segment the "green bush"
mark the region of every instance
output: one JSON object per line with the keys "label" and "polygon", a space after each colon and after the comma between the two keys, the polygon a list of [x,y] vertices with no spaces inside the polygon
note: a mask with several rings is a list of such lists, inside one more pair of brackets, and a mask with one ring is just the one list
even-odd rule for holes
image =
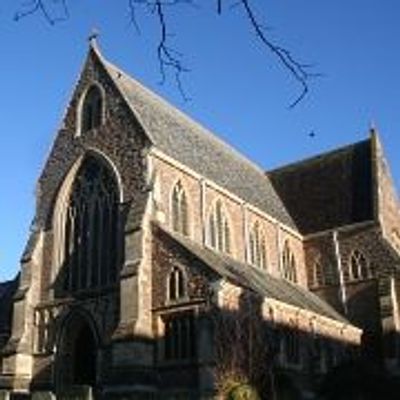
{"label": "green bush", "polygon": [[260,396],[259,398],[257,391],[254,388],[247,384],[241,384],[236,386],[230,391],[228,395],[227,400],[260,400]]}

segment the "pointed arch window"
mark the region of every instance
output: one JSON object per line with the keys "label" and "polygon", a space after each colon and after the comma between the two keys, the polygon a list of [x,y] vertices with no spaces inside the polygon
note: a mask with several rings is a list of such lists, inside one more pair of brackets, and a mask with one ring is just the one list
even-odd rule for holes
{"label": "pointed arch window", "polygon": [[323,267],[320,254],[318,255],[314,261],[312,268],[312,285],[315,287],[323,286],[325,283]]}
{"label": "pointed arch window", "polygon": [[170,273],[168,279],[168,301],[176,301],[184,299],[186,296],[186,282],[185,277],[183,271],[179,268],[175,266]]}
{"label": "pointed arch window", "polygon": [[171,200],[172,204],[171,210],[172,208],[172,227],[175,232],[178,232],[186,236],[188,235],[188,210],[187,197],[184,188],[179,180],[174,187],[172,192],[172,196]]}
{"label": "pointed arch window", "polygon": [[231,253],[231,232],[229,222],[221,201],[218,200],[209,216],[208,226],[209,236],[209,246],[221,252],[229,254]]}
{"label": "pointed arch window", "polygon": [[267,267],[266,250],[265,236],[264,233],[260,227],[257,221],[253,226],[250,232],[249,237],[249,260],[250,264],[258,267],[264,269]]}
{"label": "pointed arch window", "polygon": [[97,85],[92,85],[88,90],[85,95],[82,106],[81,111],[81,115],[80,122],[81,120],[80,132],[83,133],[98,127],[103,123],[103,97],[102,93],[100,89]]}
{"label": "pointed arch window", "polygon": [[400,235],[399,230],[395,228],[395,229],[392,230],[391,237],[392,240],[391,240],[394,247],[399,253],[400,251]]}
{"label": "pointed arch window", "polygon": [[108,166],[97,157],[91,155],[86,157],[78,171],[77,175],[73,184],[66,212],[64,236],[64,263],[61,267],[63,275],[63,287],[64,291],[72,292],[84,289],[99,287],[116,282],[118,267],[119,232],[118,227],[119,212],[118,208],[119,198],[118,184],[113,173]]}
{"label": "pointed arch window", "polygon": [[333,285],[338,283],[338,273],[333,263],[332,263],[320,254],[318,254],[315,258],[311,267],[310,280],[310,285],[314,287],[318,287],[326,285]]}
{"label": "pointed arch window", "polygon": [[372,276],[368,260],[362,252],[356,249],[352,253],[350,257],[350,280],[361,280],[370,278]]}
{"label": "pointed arch window", "polygon": [[297,283],[297,279],[296,262],[294,255],[291,250],[289,244],[288,240],[286,240],[283,247],[282,258],[282,276],[289,281],[296,283]]}

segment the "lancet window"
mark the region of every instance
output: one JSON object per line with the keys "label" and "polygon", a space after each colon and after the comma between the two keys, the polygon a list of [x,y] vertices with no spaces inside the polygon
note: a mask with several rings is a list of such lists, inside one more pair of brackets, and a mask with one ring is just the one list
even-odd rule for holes
{"label": "lancet window", "polygon": [[172,193],[171,203],[172,215],[172,227],[175,232],[178,232],[186,236],[188,235],[188,210],[187,199],[186,194],[182,185],[180,181],[174,186]]}
{"label": "lancet window", "polygon": [[221,201],[219,199],[215,204],[214,208],[210,214],[208,223],[209,233],[209,246],[221,252],[227,253],[231,253],[231,233],[228,219],[224,209]]}
{"label": "lancet window", "polygon": [[282,258],[282,274],[283,278],[295,283],[297,282],[296,260],[295,259],[294,255],[291,250],[289,244],[290,243],[286,240],[283,247]]}
{"label": "lancet window", "polygon": [[262,230],[257,222],[253,226],[250,232],[249,237],[249,260],[251,264],[260,268],[265,269],[267,265],[265,236]]}
{"label": "lancet window", "polygon": [[185,298],[186,294],[186,285],[185,278],[184,274],[181,269],[175,266],[170,273],[168,280],[168,299],[171,301],[176,301]]}
{"label": "lancet window", "polygon": [[102,124],[103,120],[103,97],[100,88],[96,85],[92,85],[88,90],[84,98],[81,110],[81,123],[80,132],[83,133],[90,130],[98,127]]}

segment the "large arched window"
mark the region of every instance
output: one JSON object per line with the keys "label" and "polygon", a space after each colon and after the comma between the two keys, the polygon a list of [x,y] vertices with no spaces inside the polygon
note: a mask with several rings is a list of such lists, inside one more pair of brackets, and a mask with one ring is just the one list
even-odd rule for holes
{"label": "large arched window", "polygon": [[80,120],[81,124],[80,129],[80,134],[90,130],[98,127],[102,124],[103,120],[103,98],[102,93],[100,89],[97,85],[92,85],[88,90],[85,95],[81,109],[81,113]]}
{"label": "large arched window", "polygon": [[185,192],[180,181],[174,186],[172,193],[171,200],[171,212],[172,226],[173,230],[182,234],[186,236],[188,235],[188,209],[186,193]]}
{"label": "large arched window", "polygon": [[296,260],[290,248],[288,240],[286,240],[283,247],[282,258],[282,274],[283,278],[295,283],[297,282]]}
{"label": "large arched window", "polygon": [[208,236],[209,238],[208,242],[211,247],[221,252],[230,253],[231,251],[231,237],[230,228],[227,216],[223,208],[222,202],[219,199],[215,204],[213,209],[209,216],[208,227],[209,232]]}
{"label": "large arched window", "polygon": [[351,280],[360,280],[367,279],[371,277],[371,272],[368,260],[367,259],[362,252],[358,250],[354,250],[351,255],[349,264],[350,268],[350,272],[349,276]]}
{"label": "large arched window", "polygon": [[265,269],[267,265],[266,254],[266,250],[265,235],[260,227],[258,222],[256,222],[250,231],[249,236],[249,262],[253,265]]}
{"label": "large arched window", "polygon": [[103,286],[115,282],[117,277],[118,265],[119,234],[118,227],[118,209],[119,197],[118,184],[113,173],[106,164],[91,154],[86,157],[77,173],[68,202],[65,223],[64,248],[64,263],[61,267],[64,277],[63,283],[64,290],[72,292],[79,290]]}

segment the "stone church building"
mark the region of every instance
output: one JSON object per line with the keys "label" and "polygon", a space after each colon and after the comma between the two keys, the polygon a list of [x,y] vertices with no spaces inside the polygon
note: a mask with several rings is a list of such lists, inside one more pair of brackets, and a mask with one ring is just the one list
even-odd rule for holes
{"label": "stone church building", "polygon": [[363,141],[271,171],[266,172],[105,59],[92,40],[83,69],[37,185],[36,211],[17,279],[0,285],[0,389],[14,393],[45,391],[62,394],[74,386],[91,386],[96,399],[212,399],[224,392],[229,382],[248,383],[262,393],[274,393],[276,399],[314,398],[317,383],[334,367],[357,357],[367,357],[395,374],[399,366],[397,335],[399,328],[400,208],[378,135],[374,130]]}

